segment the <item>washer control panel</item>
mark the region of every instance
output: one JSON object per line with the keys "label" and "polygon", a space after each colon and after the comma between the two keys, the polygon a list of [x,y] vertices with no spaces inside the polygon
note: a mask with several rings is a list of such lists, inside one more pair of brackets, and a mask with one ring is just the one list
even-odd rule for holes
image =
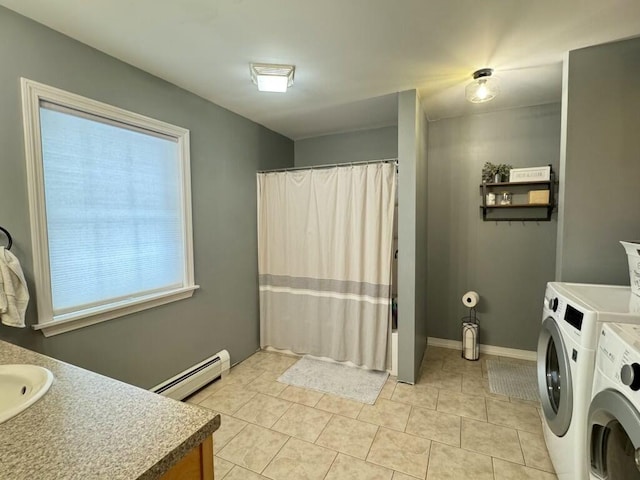
{"label": "washer control panel", "polygon": [[558,321],[563,320],[569,325],[573,327],[579,335],[582,329],[582,325],[584,317],[584,313],[572,305],[561,295],[552,288],[548,286],[544,297],[544,309],[553,313],[553,317]]}
{"label": "washer control panel", "polygon": [[640,331],[634,331],[633,325],[610,324],[604,324],[600,332],[596,362],[597,368],[608,378],[633,391],[640,391]]}

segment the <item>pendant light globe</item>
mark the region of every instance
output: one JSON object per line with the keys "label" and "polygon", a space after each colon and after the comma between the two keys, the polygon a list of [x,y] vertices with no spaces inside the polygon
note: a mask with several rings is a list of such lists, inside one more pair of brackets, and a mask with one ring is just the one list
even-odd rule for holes
{"label": "pendant light globe", "polygon": [[485,68],[476,71],[473,75],[474,80],[465,87],[465,95],[467,100],[472,103],[484,103],[489,101],[496,97],[500,91],[498,78],[492,76],[494,70],[489,68]]}

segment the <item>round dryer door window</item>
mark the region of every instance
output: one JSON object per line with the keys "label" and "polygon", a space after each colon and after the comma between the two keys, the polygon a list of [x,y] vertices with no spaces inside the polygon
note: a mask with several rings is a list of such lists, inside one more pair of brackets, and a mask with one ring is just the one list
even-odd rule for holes
{"label": "round dryer door window", "polygon": [[555,414],[557,414],[560,406],[561,396],[561,374],[558,357],[557,347],[554,341],[551,337],[547,346],[545,363],[546,389],[548,399]]}
{"label": "round dryer door window", "polygon": [[612,390],[604,390],[594,397],[591,404],[589,414],[589,446],[591,471],[599,478],[610,480],[640,480],[640,414],[623,396]]}
{"label": "round dryer door window", "polygon": [[551,316],[543,321],[538,343],[537,363],[538,387],[544,414],[548,426],[556,436],[563,437],[569,428],[571,422],[573,405],[573,396],[569,357],[559,328],[556,322]]}

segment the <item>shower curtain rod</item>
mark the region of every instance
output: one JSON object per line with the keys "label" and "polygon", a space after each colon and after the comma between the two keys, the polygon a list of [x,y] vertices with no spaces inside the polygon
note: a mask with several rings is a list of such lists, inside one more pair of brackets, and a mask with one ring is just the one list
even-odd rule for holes
{"label": "shower curtain rod", "polygon": [[323,165],[314,166],[294,167],[259,171],[256,173],[271,173],[291,171],[301,170],[324,169],[328,168],[370,164],[379,163],[394,163],[398,165],[398,158],[390,158],[388,159],[384,159],[364,161],[348,162],[344,163]]}

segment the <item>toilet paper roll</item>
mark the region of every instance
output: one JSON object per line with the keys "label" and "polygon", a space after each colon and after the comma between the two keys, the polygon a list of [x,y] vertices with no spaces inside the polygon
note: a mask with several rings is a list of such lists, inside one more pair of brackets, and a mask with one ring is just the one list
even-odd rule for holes
{"label": "toilet paper roll", "polygon": [[474,291],[470,291],[466,293],[465,293],[462,298],[462,302],[465,306],[470,308],[475,307],[478,303],[480,298],[478,293]]}

